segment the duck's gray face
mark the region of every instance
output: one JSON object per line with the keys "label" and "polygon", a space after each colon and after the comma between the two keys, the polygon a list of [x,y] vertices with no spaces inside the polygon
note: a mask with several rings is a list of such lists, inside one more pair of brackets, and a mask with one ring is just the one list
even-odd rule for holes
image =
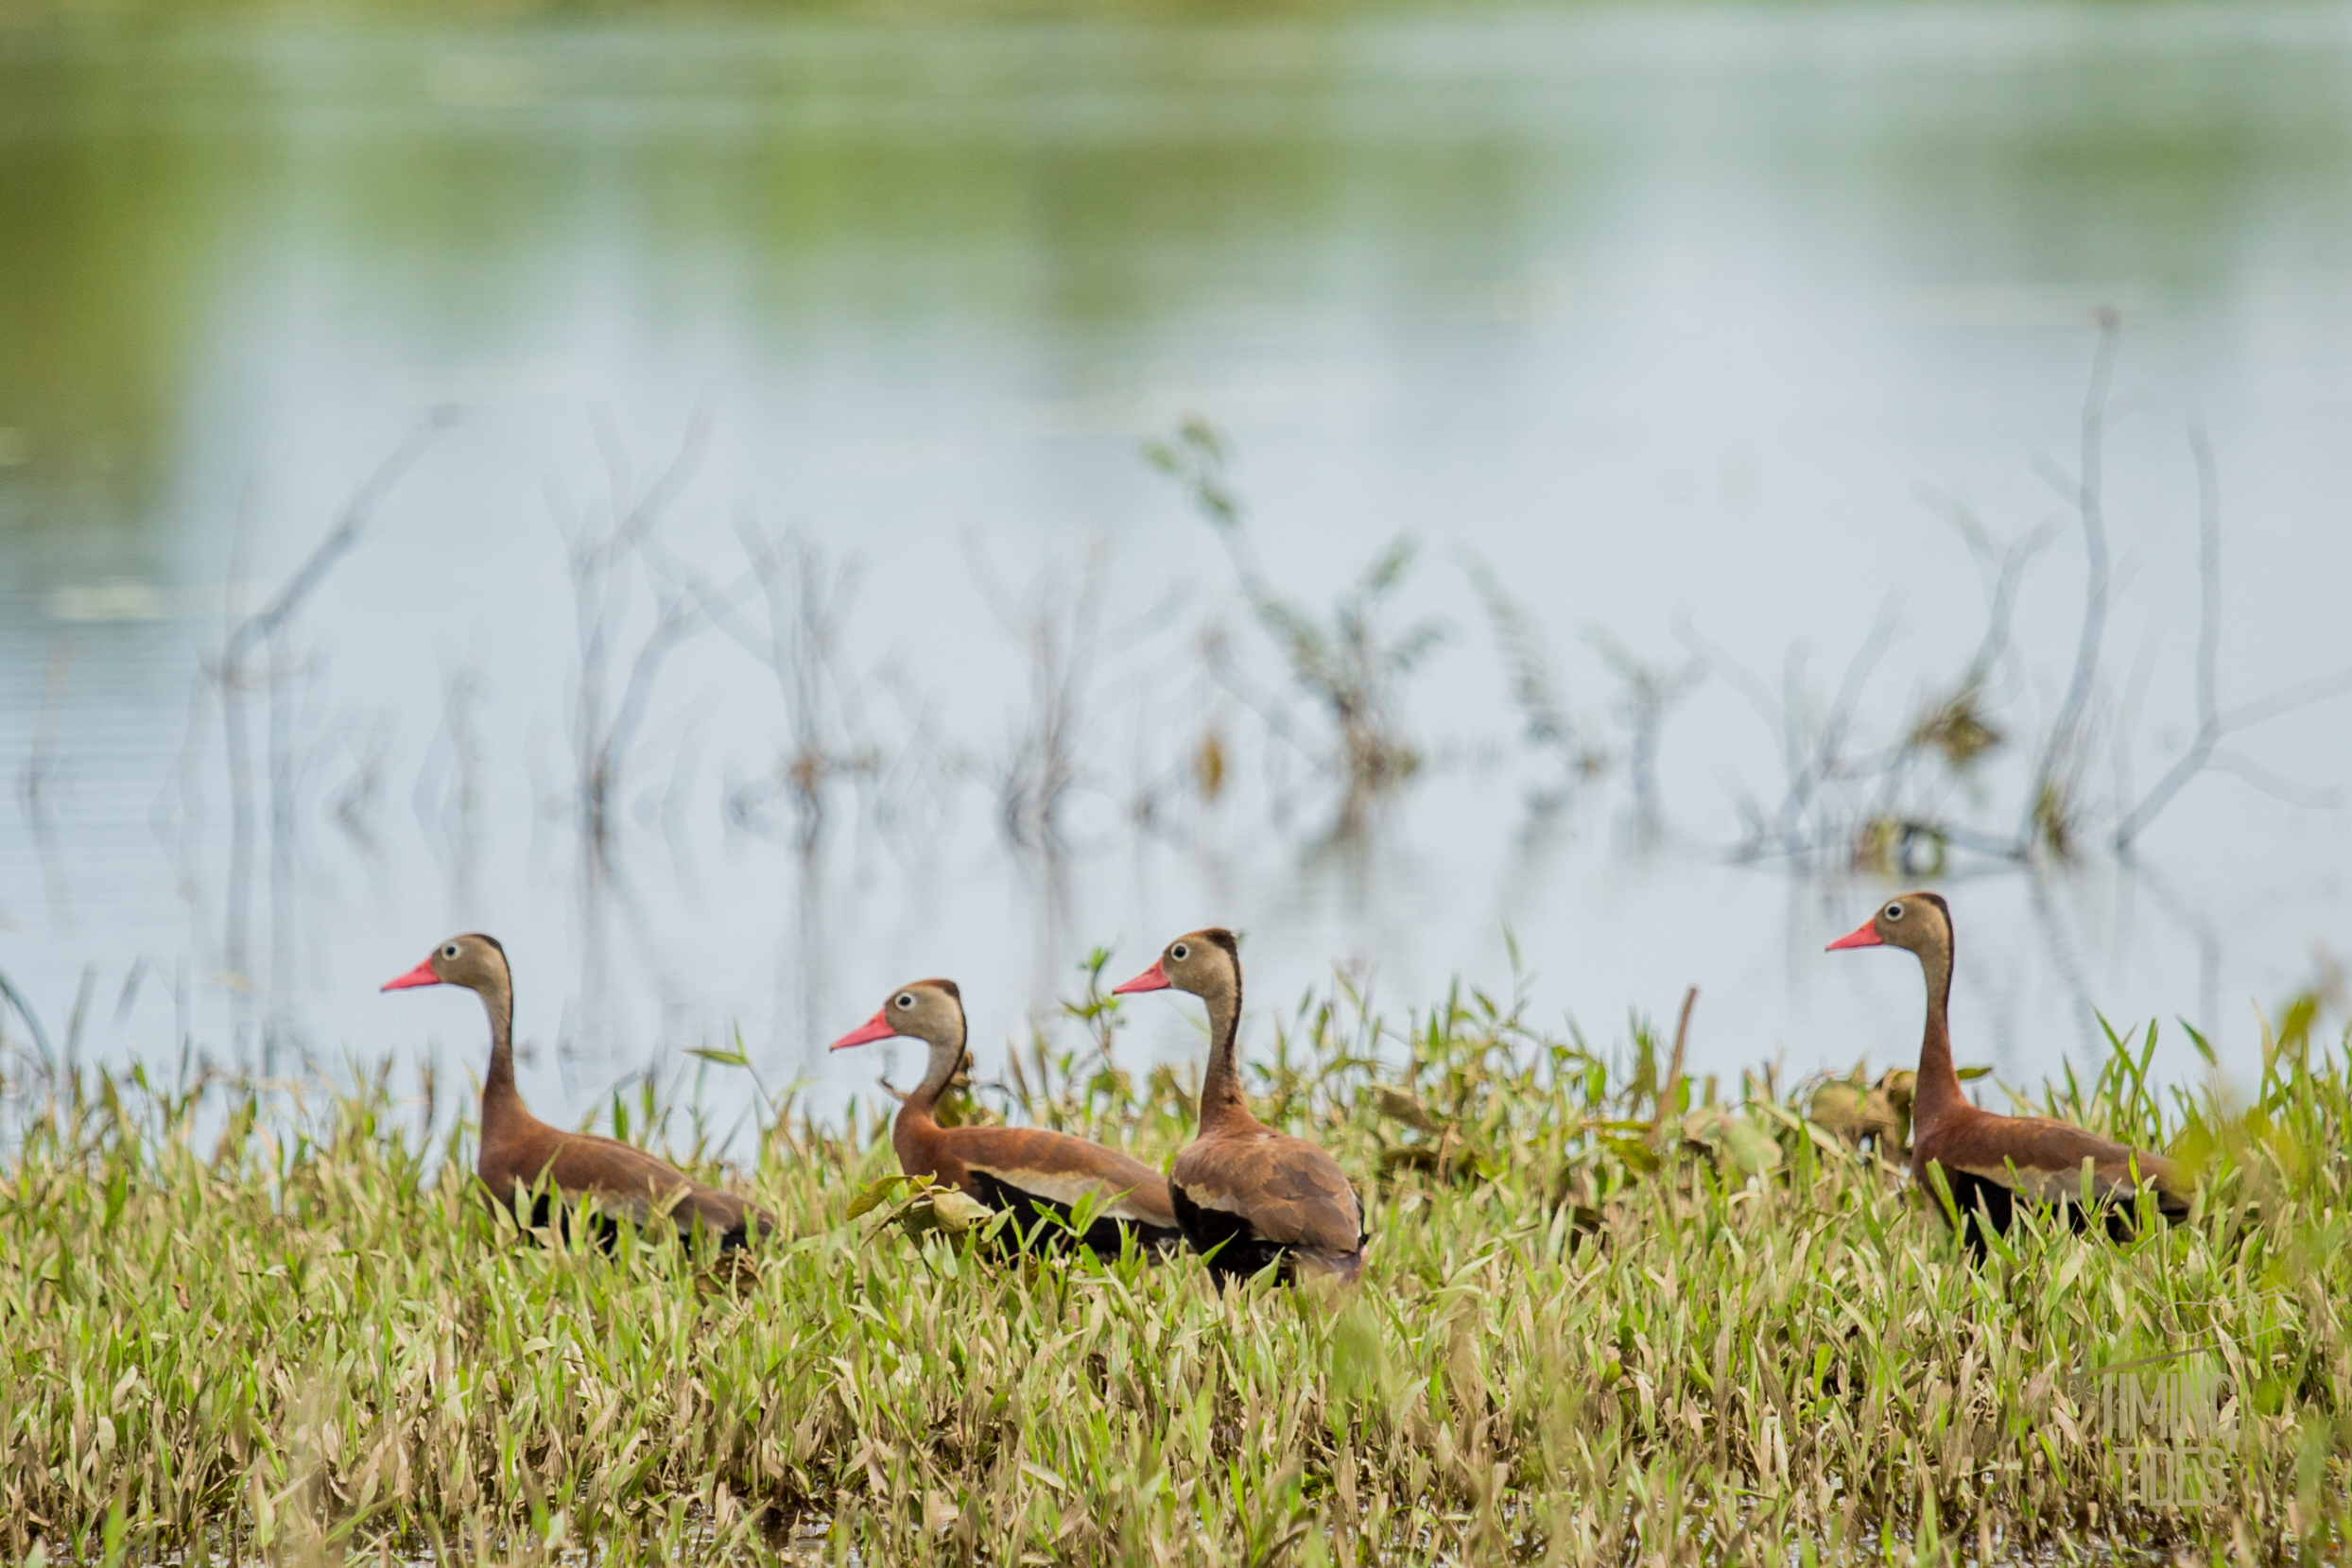
{"label": "duck's gray face", "polygon": [[1871,920],[1849,934],[1828,944],[1830,951],[1883,945],[1900,947],[1920,955],[1950,944],[1949,910],[1939,894],[1921,891],[1897,896],[1879,907]]}
{"label": "duck's gray face", "polygon": [[1202,997],[1231,989],[1237,965],[1237,939],[1225,928],[1203,928],[1172,940],[1150,968],[1113,990],[1115,995],[1174,988]]}
{"label": "duck's gray face", "polygon": [[469,933],[450,938],[412,970],[386,983],[380,990],[406,989],[440,984],[456,985],[479,991],[489,990],[507,977],[507,964],[502,946],[494,939],[479,933]]}
{"label": "duck's gray face", "polygon": [[959,991],[952,981],[932,979],[914,982],[894,991],[869,1022],[834,1042],[829,1049],[839,1050],[899,1035],[921,1040],[938,1049],[960,1046],[965,1022]]}

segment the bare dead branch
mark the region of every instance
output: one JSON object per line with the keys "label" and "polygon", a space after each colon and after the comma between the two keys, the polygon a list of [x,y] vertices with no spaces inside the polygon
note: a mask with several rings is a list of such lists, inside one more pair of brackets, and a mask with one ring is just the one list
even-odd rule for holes
{"label": "bare dead branch", "polygon": [[2196,674],[2198,729],[2181,757],[2119,824],[2112,838],[2116,852],[2124,854],[2141,833],[2192,779],[2210,767],[2229,771],[2278,799],[2313,807],[2337,803],[2337,792],[2295,784],[2241,754],[2219,752],[2219,744],[2227,734],[2352,689],[2352,669],[2308,681],[2225,713],[2220,707],[2218,670],[2221,619],[2221,507],[2217,461],[2209,439],[2202,425],[2192,425],[2188,437],[2199,480],[2201,615]]}
{"label": "bare dead branch", "polygon": [[2196,670],[2196,699],[2200,721],[2198,731],[2181,758],[2117,827],[2112,840],[2118,853],[2126,853],[2136,837],[2192,777],[2205,767],[2222,733],[2218,691],[2218,657],[2221,612],[2220,560],[2221,517],[2217,468],[2211,444],[2202,425],[2193,425],[2188,436],[2199,484],[2201,614]]}
{"label": "bare dead branch", "polygon": [[[231,803],[230,860],[226,897],[226,969],[241,980],[251,980],[251,878],[255,831],[251,747],[245,700],[256,682],[253,656],[266,646],[272,664],[266,677],[269,697],[272,942],[278,970],[272,985],[282,987],[291,929],[291,827],[292,799],[290,715],[281,689],[289,657],[285,638],[294,617],[337,565],[363,541],[379,507],[436,439],[455,422],[455,410],[444,405],[432,411],[386,458],[354,494],[326,534],[260,611],[230,621],[218,658],[207,670],[219,692]],[[251,487],[243,499],[232,554],[231,585],[242,581],[245,554],[250,547]],[[275,1025],[264,1032],[265,1052],[274,1052]],[[265,1056],[265,1071],[275,1065]]]}
{"label": "bare dead branch", "polygon": [[1026,604],[1017,605],[998,587],[977,541],[972,542],[975,577],[994,613],[1019,646],[1026,668],[1029,699],[996,779],[1000,825],[1016,845],[1049,846],[1060,843],[1062,813],[1069,794],[1081,782],[1083,766],[1080,750],[1098,646],[1108,550],[1101,540],[1090,543],[1074,590],[1049,577],[1034,586]]}
{"label": "bare dead branch", "polygon": [[350,499],[335,525],[263,609],[236,623],[224,642],[223,664],[240,666],[258,645],[276,634],[323,581],[338,561],[361,542],[376,509],[436,439],[456,422],[455,408],[438,406],[377,468]]}
{"label": "bare dead branch", "polygon": [[2225,713],[2220,717],[2221,728],[2224,733],[2234,732],[2284,714],[2352,691],[2352,668],[2300,682]]}
{"label": "bare dead branch", "polygon": [[2216,749],[2208,763],[2211,767],[2231,773],[2272,798],[2307,809],[2331,809],[2343,804],[2344,795],[2342,790],[2303,784],[2292,781],[2240,752],[2231,750]]}
{"label": "bare dead branch", "polygon": [[1473,551],[1458,552],[1462,568],[1484,606],[1513,700],[1522,718],[1522,742],[1529,747],[1554,754],[1562,767],[1559,782],[1536,799],[1540,805],[1559,804],[1582,778],[1597,773],[1606,765],[1606,755],[1594,747],[1580,747],[1577,727],[1568,715],[1540,629],[1490,566]]}
{"label": "bare dead branch", "polygon": [[[1603,627],[1587,627],[1584,638],[1621,682],[1617,715],[1631,732],[1628,769],[1637,824],[1644,833],[1655,833],[1663,818],[1656,775],[1656,759],[1665,723],[1674,706],[1703,680],[1708,666],[1703,656],[1676,668],[1651,663],[1634,654]],[[1676,636],[1698,637],[1687,617],[1678,611]]]}
{"label": "bare dead branch", "polygon": [[[672,582],[651,581],[650,621],[617,671],[615,645],[638,595],[634,575],[625,569],[632,558],[642,562],[642,576],[665,578],[653,532],[691,479],[707,443],[711,419],[699,407],[689,420],[672,457],[650,485],[636,491],[625,447],[604,415],[592,416],[608,479],[607,526],[599,530],[592,514],[565,532],[574,599],[579,664],[573,725],[574,802],[591,870],[606,868],[612,845],[612,805],[624,779],[650,694],[668,657],[703,618],[696,594]],[[550,487],[560,530],[564,527],[565,508],[560,488]]]}
{"label": "bare dead branch", "polygon": [[1732,686],[1749,704],[1766,727],[1776,747],[1785,749],[1785,715],[1779,699],[1773,696],[1770,688],[1733,655],[1701,632],[1686,611],[1678,608],[1669,624],[1673,635],[1699,662]]}
{"label": "bare dead branch", "polygon": [[2119,320],[2113,309],[2102,307],[2097,318],[2099,335],[2092,373],[2081,414],[2079,468],[2072,479],[2052,478],[2076,509],[2084,536],[2086,562],[2084,617],[2073,669],[2056,717],[2038,753],[2017,833],[2016,853],[2027,853],[2048,833],[2048,808],[2062,766],[2078,749],[2082,722],[2099,667],[2111,591],[2111,571],[2103,511],[2103,444],[2108,399],[2119,339]]}
{"label": "bare dead branch", "polygon": [[1839,692],[1825,718],[1819,734],[1793,773],[1779,816],[1780,830],[1785,836],[1794,832],[1800,816],[1821,787],[1840,774],[1844,742],[1870,675],[1894,641],[1897,627],[1896,595],[1889,594],[1871,631],[1849,663]]}

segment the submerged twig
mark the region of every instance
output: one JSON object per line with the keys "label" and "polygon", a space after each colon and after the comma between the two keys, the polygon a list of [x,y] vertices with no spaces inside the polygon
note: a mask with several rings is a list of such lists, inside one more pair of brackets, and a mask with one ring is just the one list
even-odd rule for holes
{"label": "submerged twig", "polygon": [[2289,793],[2247,759],[2216,753],[2220,741],[2230,732],[2352,690],[2352,669],[2309,681],[2226,713],[2220,708],[2218,669],[2221,613],[2221,514],[2217,464],[2209,439],[2201,424],[2191,427],[2189,441],[2199,478],[2201,616],[2196,672],[2197,731],[2181,757],[2119,823],[2113,836],[2114,849],[2122,854],[2189,781],[2210,766],[2224,767],[2273,793]]}
{"label": "submerged twig", "polygon": [[[290,977],[288,950],[293,924],[291,863],[294,801],[289,719],[281,686],[286,651],[284,640],[297,615],[340,562],[362,542],[380,507],[435,439],[455,422],[455,410],[444,405],[434,410],[392,451],[353,495],[331,528],[260,610],[239,617],[233,605],[217,661],[208,671],[219,694],[231,794],[231,835],[225,965],[236,984],[251,985],[251,885],[255,830],[245,701],[255,683],[254,656],[266,646],[272,656],[266,677],[269,693],[273,989],[282,994]],[[264,1034],[265,1068],[274,1055],[277,1029],[273,1016]],[[235,555],[241,560],[248,534],[241,519]],[[232,589],[242,571],[232,568]]]}
{"label": "submerged twig", "polygon": [[2110,594],[2110,568],[2103,505],[2103,449],[2108,395],[2119,340],[2119,321],[2114,310],[2103,307],[2097,315],[2099,337],[2080,422],[2078,473],[2070,478],[2050,465],[2042,465],[2045,477],[2072,504],[2080,521],[2085,553],[2084,608],[2074,665],[2059,711],[2037,753],[2017,834],[2017,853],[2031,853],[2037,844],[2065,855],[2067,814],[2059,784],[2059,769],[2079,751],[2083,720],[2100,665]]}

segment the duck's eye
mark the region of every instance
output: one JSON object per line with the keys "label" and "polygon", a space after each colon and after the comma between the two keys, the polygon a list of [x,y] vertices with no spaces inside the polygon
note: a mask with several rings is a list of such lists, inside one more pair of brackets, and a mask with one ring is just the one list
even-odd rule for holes
{"label": "duck's eye", "polygon": [[910,1010],[915,1005],[916,1000],[912,992],[903,992],[895,998],[894,1005],[900,1008]]}
{"label": "duck's eye", "polygon": [[1172,945],[1169,950],[1169,956],[1173,959],[1180,962],[1189,957],[1189,945],[1181,941]]}
{"label": "duck's eye", "polygon": [[460,956],[460,950],[458,944],[453,942],[445,946],[441,951],[441,957],[452,961]]}
{"label": "duck's eye", "polygon": [[1897,922],[1903,918],[1904,906],[1900,902],[1889,904],[1884,911],[1885,917],[1889,922]]}

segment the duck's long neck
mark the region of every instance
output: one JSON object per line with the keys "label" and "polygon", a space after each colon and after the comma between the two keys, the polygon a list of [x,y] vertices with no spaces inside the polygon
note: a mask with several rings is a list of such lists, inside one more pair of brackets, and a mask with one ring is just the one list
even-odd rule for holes
{"label": "duck's long neck", "polygon": [[1936,1121],[1967,1103],[1954,1066],[1948,1025],[1948,1005],[1953,965],[1953,947],[1948,939],[1918,953],[1927,983],[1927,1014],[1916,1085],[1914,1118],[1923,1124]]}
{"label": "duck's long neck", "polygon": [[962,1062],[968,1038],[968,1028],[960,1028],[954,1042],[931,1042],[929,1062],[925,1077],[903,1102],[892,1125],[892,1144],[904,1170],[930,1164],[930,1161],[918,1159],[925,1145],[940,1132],[935,1108]]}
{"label": "duck's long neck", "polygon": [[1232,967],[1230,983],[1202,991],[1208,1014],[1212,1048],[1201,1088],[1200,1125],[1203,1130],[1218,1123],[1254,1123],[1241,1083],[1237,1060],[1237,1035],[1242,1001],[1242,983],[1237,964]]}
{"label": "duck's long neck", "polygon": [[503,1123],[517,1114],[526,1114],[515,1080],[511,1034],[513,1004],[510,977],[479,990],[489,1020],[492,1038],[492,1053],[483,1089],[483,1124],[486,1136],[493,1125]]}

